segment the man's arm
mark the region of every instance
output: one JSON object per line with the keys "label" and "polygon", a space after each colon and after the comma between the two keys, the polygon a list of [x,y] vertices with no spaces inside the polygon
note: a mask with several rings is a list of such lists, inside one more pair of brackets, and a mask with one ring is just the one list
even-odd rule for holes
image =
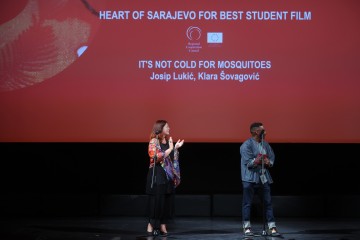
{"label": "man's arm", "polygon": [[268,167],[272,167],[274,165],[275,159],[275,155],[271,146],[267,143],[266,145],[267,157],[267,163],[268,161],[267,165]]}
{"label": "man's arm", "polygon": [[243,160],[243,164],[248,168],[252,168],[257,167],[258,163],[258,159],[256,158],[255,157],[251,147],[251,145],[249,142],[245,142],[240,148],[240,153]]}

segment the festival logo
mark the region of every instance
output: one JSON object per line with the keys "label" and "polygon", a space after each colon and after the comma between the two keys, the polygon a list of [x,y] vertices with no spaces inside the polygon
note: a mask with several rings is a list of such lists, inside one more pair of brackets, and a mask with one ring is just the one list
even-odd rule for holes
{"label": "festival logo", "polygon": [[194,53],[198,53],[202,47],[200,43],[201,35],[202,37],[202,32],[200,28],[195,26],[190,26],[186,31],[187,42],[186,49],[189,52]]}

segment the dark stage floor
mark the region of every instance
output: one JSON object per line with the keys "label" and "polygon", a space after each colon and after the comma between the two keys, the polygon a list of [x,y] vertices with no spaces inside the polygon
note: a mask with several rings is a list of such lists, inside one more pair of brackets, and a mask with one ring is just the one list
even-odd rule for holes
{"label": "dark stage floor", "polygon": [[[115,217],[59,218],[6,218],[2,217],[0,220],[1,224],[0,240],[6,240],[19,239],[26,240],[30,239],[37,240],[76,240],[84,239],[107,240],[142,239],[154,239],[151,237],[145,237],[146,225],[146,219],[134,217]],[[281,238],[257,236],[252,239],[313,239],[360,240],[360,219],[355,218],[339,219],[319,219],[279,218],[277,221],[278,230],[283,234]],[[168,225],[168,230],[170,234],[167,238],[156,237],[158,239],[245,239],[242,234],[240,218],[211,218],[189,217],[178,217],[172,223]],[[255,232],[261,234],[262,230],[262,223],[260,219],[252,223]]]}

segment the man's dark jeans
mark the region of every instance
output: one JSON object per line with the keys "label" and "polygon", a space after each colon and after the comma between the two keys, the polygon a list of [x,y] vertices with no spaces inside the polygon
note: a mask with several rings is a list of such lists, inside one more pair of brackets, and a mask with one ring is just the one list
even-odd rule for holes
{"label": "man's dark jeans", "polygon": [[243,182],[242,181],[243,187],[243,196],[242,211],[243,227],[246,228],[251,227],[250,221],[251,211],[251,207],[254,195],[256,193],[262,194],[261,198],[264,202],[266,220],[269,228],[276,227],[275,224],[275,219],[273,213],[271,193],[270,185],[268,183],[262,184],[261,182],[257,183]]}

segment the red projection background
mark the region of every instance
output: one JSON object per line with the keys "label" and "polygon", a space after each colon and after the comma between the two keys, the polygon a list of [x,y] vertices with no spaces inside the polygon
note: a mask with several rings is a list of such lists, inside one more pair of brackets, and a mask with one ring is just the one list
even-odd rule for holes
{"label": "red projection background", "polygon": [[254,121],[263,122],[268,134],[268,140],[274,142],[319,143],[360,143],[360,13],[360,2],[355,0],[283,1],[243,1],[239,0],[217,1],[200,0],[194,1],[120,1],[70,0],[66,1],[36,0],[6,1],[0,2],[0,142],[147,142],[153,123],[158,119],[168,120],[173,138],[193,142],[242,142],[249,136],[249,124]]}

